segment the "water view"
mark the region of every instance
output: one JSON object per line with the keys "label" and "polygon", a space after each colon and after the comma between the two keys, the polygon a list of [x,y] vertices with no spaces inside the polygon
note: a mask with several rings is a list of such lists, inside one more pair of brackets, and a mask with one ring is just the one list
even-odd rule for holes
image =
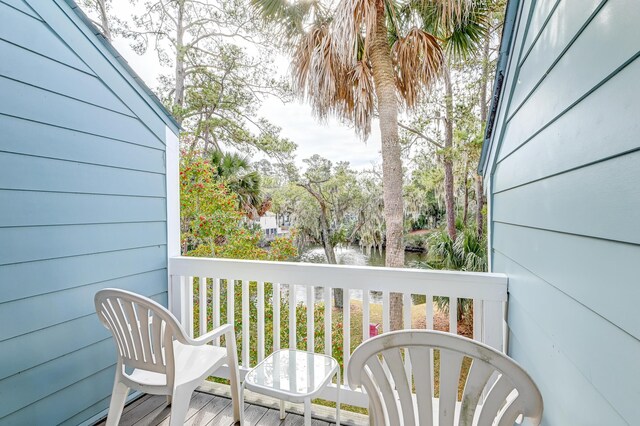
{"label": "water view", "polygon": [[[384,266],[384,262],[385,252],[376,250],[368,254],[359,246],[354,245],[343,247],[335,247],[335,253],[338,264],[343,265],[370,266]],[[321,246],[309,246],[302,250],[300,255],[294,260],[298,262],[317,263],[321,264],[327,263],[327,259],[324,250]],[[426,253],[405,252],[405,266],[410,267],[420,261],[426,261]],[[296,289],[296,303],[306,303],[306,288],[299,285]],[[382,303],[382,296],[380,292],[371,292],[370,299],[372,303]],[[351,299],[362,300],[362,291],[353,289],[349,291]],[[314,297],[315,301],[319,301],[323,300],[323,288],[317,286]],[[288,289],[283,289],[286,296]]]}

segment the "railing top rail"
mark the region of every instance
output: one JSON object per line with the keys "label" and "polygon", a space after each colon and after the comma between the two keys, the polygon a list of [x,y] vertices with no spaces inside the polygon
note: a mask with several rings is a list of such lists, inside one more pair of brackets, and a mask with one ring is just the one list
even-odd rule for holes
{"label": "railing top rail", "polygon": [[190,257],[180,256],[169,258],[171,274],[179,276],[203,276],[219,278],[244,279],[310,286],[326,286],[352,289],[397,291],[403,293],[426,294],[506,302],[508,278],[505,274],[379,267],[262,261]]}

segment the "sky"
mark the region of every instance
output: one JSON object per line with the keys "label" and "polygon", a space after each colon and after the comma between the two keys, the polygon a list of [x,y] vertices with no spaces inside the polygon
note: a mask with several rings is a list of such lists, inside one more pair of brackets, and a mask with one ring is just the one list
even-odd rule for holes
{"label": "sky", "polygon": [[[332,118],[323,123],[314,117],[308,104],[297,101],[285,104],[277,98],[273,97],[264,99],[258,114],[283,129],[281,135],[293,141],[299,146],[296,152],[296,163],[302,167],[302,160],[314,154],[319,154],[335,163],[339,161],[349,161],[353,168],[360,170],[369,168],[381,163],[380,146],[380,133],[376,122],[372,123],[372,132],[366,143],[347,125]],[[160,64],[154,51],[150,49],[143,55],[138,54],[129,46],[129,41],[122,38],[116,38],[113,42],[114,46],[151,89],[155,90],[159,84],[158,77],[162,74],[172,73],[172,69],[164,67]],[[127,14],[132,15],[135,11],[127,4],[122,8],[127,10],[119,9],[117,14],[122,18]],[[283,57],[283,65],[287,65],[287,59]],[[258,156],[257,160],[264,157]]]}

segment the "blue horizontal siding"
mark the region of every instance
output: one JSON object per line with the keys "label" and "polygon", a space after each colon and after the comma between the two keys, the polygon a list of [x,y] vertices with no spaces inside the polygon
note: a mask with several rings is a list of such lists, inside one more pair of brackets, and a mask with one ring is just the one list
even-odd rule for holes
{"label": "blue horizontal siding", "polygon": [[28,49],[38,54],[52,59],[68,66],[90,74],[94,74],[79,57],[64,44],[64,42],[53,33],[48,26],[39,20],[7,5],[0,3],[0,19],[4,25],[0,25],[0,39]]}
{"label": "blue horizontal siding", "polygon": [[167,266],[165,142],[167,128],[177,131],[174,123],[65,1],[0,0],[0,180],[0,324],[0,424],[33,425],[84,422],[107,408],[114,376],[115,346],[94,312],[93,297],[97,291],[108,286],[128,289],[167,304]]}
{"label": "blue horizontal siding", "polygon": [[[630,212],[640,212],[640,197],[630,195],[639,191],[637,185],[640,180],[640,150],[636,152],[538,181],[502,192],[494,195],[494,202],[502,207],[493,214],[496,221],[515,224],[635,244],[640,244],[640,226],[611,226],[629,221]],[[528,200],[537,200],[530,204]]]}
{"label": "blue horizontal siding", "polygon": [[[37,121],[69,129],[162,149],[164,144],[155,134],[151,132],[136,118],[86,103],[48,91],[1,77],[0,78],[0,91],[6,97],[0,107],[1,114]],[[31,101],[37,99],[36,103]],[[89,121],[87,117],[93,118]]]}
{"label": "blue horizontal siding", "polygon": [[[551,123],[599,85],[611,77],[640,50],[636,41],[640,36],[640,27],[634,24],[640,19],[640,8],[635,0],[608,1],[575,41],[571,47],[548,73],[535,91],[510,119],[501,148],[499,159],[504,158],[523,144],[533,135]],[[612,31],[611,22],[616,22],[616,28],[625,28],[625,31]],[[513,113],[515,105],[511,104],[509,115]],[[560,31],[560,28],[549,28],[548,31]],[[599,52],[595,61],[594,52]]]}
{"label": "blue horizontal siding", "polygon": [[[0,312],[0,317],[5,325],[0,333],[0,345],[11,345],[9,339],[20,335],[38,330],[88,315],[92,315],[95,310],[93,299],[96,292],[105,287],[112,287],[128,289],[137,293],[145,295],[154,294],[167,290],[166,283],[167,269],[163,269],[129,276],[106,283],[97,283],[32,297],[4,303]],[[20,321],[11,320],[15,318],[21,318]]]}
{"label": "blue horizontal siding", "polygon": [[[0,380],[19,374],[37,366],[44,365],[48,362],[82,349],[102,340],[109,338],[110,334],[98,320],[97,315],[93,313],[12,338],[4,344],[0,343],[4,347],[0,357]],[[31,347],[36,341],[39,348],[46,348],[46,350],[38,350],[24,351],[24,347]]]}
{"label": "blue horizontal siding", "polygon": [[29,191],[14,191],[0,190],[0,205],[12,207],[0,210],[0,227],[59,225],[82,224],[98,224],[132,222],[160,222],[166,220],[165,198],[120,196],[68,193],[60,193]]}
{"label": "blue horizontal siding", "polygon": [[[559,118],[555,124],[547,128],[522,147],[499,163],[495,170],[495,178],[494,192],[500,192],[513,187],[600,161],[618,155],[626,153],[638,148],[637,135],[639,130],[637,126],[629,125],[636,121],[640,105],[640,96],[629,96],[629,93],[640,94],[640,79],[635,77],[640,74],[640,60],[636,59],[612,78],[577,105]],[[567,143],[567,141],[580,141],[580,143]]]}
{"label": "blue horizontal siding", "polygon": [[[36,425],[59,424],[84,411],[87,419],[100,412],[108,406],[108,398],[112,390],[115,369],[113,364],[70,385],[40,399],[0,419],[0,424],[17,425]],[[167,293],[163,293],[151,297],[165,306],[167,302]],[[105,348],[107,352],[111,354],[115,364],[115,347]],[[93,412],[86,412],[88,407],[93,407]],[[84,363],[90,362],[86,358],[80,361]]]}
{"label": "blue horizontal siding", "polygon": [[[530,358],[536,358],[536,372],[530,371],[534,380],[552,391],[553,398],[546,397],[547,405],[557,409],[563,405],[568,418],[573,418],[571,424],[590,425],[616,424],[615,417],[636,418],[640,409],[636,402],[640,396],[640,367],[628,368],[640,353],[640,343],[558,290],[499,252],[495,257],[496,265],[509,275],[510,299],[509,321],[512,336],[521,343],[521,347]],[[564,420],[548,416],[545,424],[567,424]],[[510,353],[518,360],[517,353]],[[580,407],[579,411],[572,407]]]}
{"label": "blue horizontal siding", "polygon": [[636,182],[640,181],[640,127],[637,116],[640,88],[637,76],[640,71],[639,28],[635,23],[640,17],[640,3],[630,0],[591,0],[576,2],[547,0],[525,5],[518,31],[530,26],[524,55],[507,70],[517,76],[505,88],[493,143],[495,161],[491,170],[491,242],[492,270],[509,275],[509,353],[530,372],[543,393],[545,408],[543,424],[617,425],[634,423],[640,416],[640,364],[640,328],[635,313],[640,293],[636,263],[640,257],[640,231],[635,214],[640,208]]}
{"label": "blue horizontal siding", "polygon": [[7,152],[31,155],[127,169],[160,173],[165,173],[164,148],[152,148],[140,144],[120,141],[104,137],[9,116],[0,115],[0,128],[4,129],[0,137],[2,150]]}
{"label": "blue horizontal siding", "polygon": [[14,8],[19,11],[35,19],[41,20],[40,18],[31,7],[22,0],[0,0],[0,3],[4,3],[4,4]]}
{"label": "blue horizontal siding", "polygon": [[156,270],[166,267],[166,261],[165,257],[166,245],[154,245],[148,247],[128,249],[122,249],[100,253],[92,253],[85,255],[67,257],[7,265],[0,268],[0,304],[10,301],[100,282],[109,285],[109,281],[143,272]]}
{"label": "blue horizontal siding", "polygon": [[6,243],[0,246],[0,259],[7,264],[82,255],[86,254],[122,250],[166,244],[166,222],[152,222],[150,223],[132,223],[64,226],[42,227],[7,228],[0,229],[0,240]]}
{"label": "blue horizontal siding", "polygon": [[[68,67],[43,56],[37,55],[21,47],[0,40],[0,57],[11,57],[15,59],[11,62],[0,60],[0,75],[62,95],[124,114],[133,116],[133,114],[97,77]],[[41,71],[47,69],[46,74]]]}
{"label": "blue horizontal siding", "polygon": [[167,115],[147,94],[134,78],[115,58],[84,23],[76,13],[72,11],[64,0],[55,0],[48,2],[32,2],[32,7],[37,11],[76,54],[83,58],[85,62],[100,78],[140,119],[142,123],[163,142],[165,137],[165,129],[167,125],[177,132],[176,126]]}
{"label": "blue horizontal siding", "polygon": [[0,152],[0,189],[65,192],[118,195],[165,197],[165,178],[164,174],[137,171],[61,160]]}
{"label": "blue horizontal siding", "polygon": [[[634,311],[640,298],[640,288],[637,284],[637,261],[640,257],[640,246],[559,233],[550,231],[496,223],[494,242],[495,249],[508,254],[510,258],[536,273],[542,279],[552,284],[559,290],[640,340],[640,325],[635,317],[628,313]],[[562,259],[562,268],[558,268],[557,262],[552,262],[548,259]],[[614,295],[625,295],[625,297],[611,297]]]}

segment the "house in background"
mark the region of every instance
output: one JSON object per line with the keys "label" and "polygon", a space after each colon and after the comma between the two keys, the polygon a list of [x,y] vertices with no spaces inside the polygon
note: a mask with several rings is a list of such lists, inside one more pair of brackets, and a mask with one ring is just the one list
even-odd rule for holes
{"label": "house in background", "polygon": [[114,378],[115,353],[111,337],[95,316],[93,298],[96,291],[104,287],[121,287],[147,296],[166,305],[168,286],[168,254],[179,254],[177,245],[169,244],[167,223],[178,223],[177,184],[177,123],[113,48],[104,39],[71,0],[1,0],[0,13],[0,424],[20,425],[79,424],[98,417],[108,405]]}
{"label": "house in background", "polygon": [[640,3],[633,0],[510,0],[508,8],[493,106],[481,166],[484,175],[489,201],[490,271],[506,273],[509,279],[508,324],[508,352],[530,372],[544,396],[544,425],[612,425],[637,424],[640,416],[640,318],[637,305],[640,298],[640,227],[637,220],[640,209],[640,40]]}
{"label": "house in background", "polygon": [[263,237],[268,241],[273,240],[278,234],[278,226],[276,214],[267,211],[264,215],[259,218],[258,222],[263,233]]}

